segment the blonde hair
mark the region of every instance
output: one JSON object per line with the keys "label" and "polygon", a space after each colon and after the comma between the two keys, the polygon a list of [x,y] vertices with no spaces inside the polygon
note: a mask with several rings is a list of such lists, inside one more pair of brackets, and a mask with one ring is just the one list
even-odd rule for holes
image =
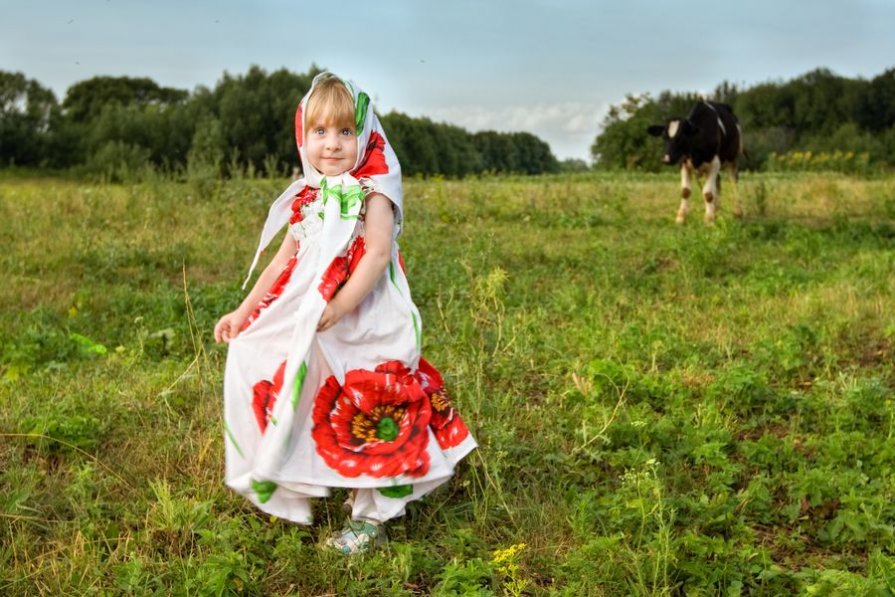
{"label": "blonde hair", "polygon": [[355,110],[353,98],[347,87],[341,80],[333,75],[322,80],[316,85],[307,102],[306,122],[309,127],[319,124],[355,129]]}

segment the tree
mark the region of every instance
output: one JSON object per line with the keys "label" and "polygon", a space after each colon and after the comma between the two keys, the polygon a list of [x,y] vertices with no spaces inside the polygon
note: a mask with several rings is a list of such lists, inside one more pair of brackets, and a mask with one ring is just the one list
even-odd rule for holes
{"label": "tree", "polygon": [[[867,130],[877,132],[892,128],[895,124],[895,68],[892,68],[873,78],[869,83],[865,92],[859,101],[859,108],[855,118],[861,127]],[[891,159],[895,160],[895,155]]]}
{"label": "tree", "polygon": [[186,91],[160,86],[149,78],[118,77],[98,76],[77,83],[68,89],[62,105],[67,115],[73,122],[88,122],[99,116],[106,105],[114,104],[124,106],[171,105],[185,102],[190,94]]}
{"label": "tree", "polygon": [[[89,169],[117,181],[141,175],[147,165],[194,174],[200,171],[209,179],[232,165],[282,173],[298,163],[293,124],[296,107],[321,69],[313,64],[305,75],[282,69],[269,73],[254,65],[243,75],[224,74],[213,89],[199,86],[192,92],[163,87],[148,78],[116,77],[95,77],[76,83],[67,92],[61,107],[51,92],[18,73],[0,73],[0,163],[41,164],[59,167],[87,164]],[[440,174],[457,178],[485,170],[534,173],[558,171],[559,165],[546,143],[529,133],[471,133],[460,127],[394,112],[380,117],[406,174]]]}
{"label": "tree", "polygon": [[480,131],[473,136],[473,141],[482,157],[483,168],[489,171],[509,173],[514,172],[521,172],[519,150],[509,135],[493,131]]}
{"label": "tree", "polygon": [[59,109],[57,101],[51,90],[43,87],[36,81],[27,79],[23,73],[0,71],[0,164],[38,165],[46,161],[47,152],[52,142],[52,126],[59,116]]}
{"label": "tree", "polygon": [[553,173],[559,171],[559,163],[551,152],[548,144],[531,133],[523,132],[509,134],[511,139],[516,148],[516,152],[519,160],[516,171],[527,174]]}
{"label": "tree", "polygon": [[602,129],[591,148],[592,161],[598,169],[622,169],[645,168],[651,170],[658,170],[658,160],[649,159],[649,155],[656,153],[651,147],[650,138],[646,131],[649,126],[659,120],[654,115],[657,111],[655,102],[647,93],[637,95],[628,95],[620,105],[611,107],[602,124]]}
{"label": "tree", "polygon": [[226,72],[213,91],[215,116],[220,120],[230,153],[230,158],[251,164],[258,169],[262,169],[268,156],[273,156],[280,168],[298,163],[293,127],[295,111],[301,99],[309,89],[314,76],[321,71],[314,65],[306,75],[297,75],[284,69],[276,71],[270,75],[258,66],[252,66],[246,74],[234,77]]}

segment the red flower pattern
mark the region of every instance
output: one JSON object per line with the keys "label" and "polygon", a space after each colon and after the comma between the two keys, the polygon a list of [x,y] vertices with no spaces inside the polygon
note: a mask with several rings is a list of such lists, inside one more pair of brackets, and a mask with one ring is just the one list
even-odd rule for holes
{"label": "red flower pattern", "polygon": [[386,160],[384,151],[386,143],[384,137],[374,130],[371,134],[367,144],[363,162],[352,172],[352,176],[358,179],[376,175],[387,174],[389,170]]}
{"label": "red flower pattern", "polygon": [[318,289],[325,300],[329,302],[338,290],[347,280],[354,271],[365,252],[365,242],[363,237],[359,236],[353,242],[344,256],[336,257],[329,266],[324,274]]}
{"label": "red flower pattern", "polygon": [[448,449],[459,445],[469,434],[468,428],[454,408],[444,388],[444,384],[440,373],[427,361],[421,357],[419,361],[419,367],[415,375],[431,403],[432,413],[430,425],[439,444],[442,449]]}
{"label": "red flower pattern", "polygon": [[314,402],[312,434],[318,453],[330,467],[347,477],[355,477],[364,474],[379,478],[403,475],[414,477],[424,476],[429,471],[429,456],[427,450],[431,407],[425,393],[417,380],[404,365],[397,361],[390,361],[380,365],[373,371],[358,369],[346,373],[344,386],[340,386],[335,377],[331,376],[319,390]]}
{"label": "red flower pattern", "polygon": [[247,319],[245,321],[240,329],[242,331],[248,328],[258,317],[263,309],[268,307],[281,295],[289,281],[296,265],[298,249],[295,254],[288,262],[270,288]]}
{"label": "red flower pattern", "polygon": [[253,394],[252,407],[262,435],[266,430],[267,425],[270,419],[276,400],[283,385],[286,361],[284,361],[277,370],[272,381],[266,380],[259,382],[253,386]]}
{"label": "red flower pattern", "polygon": [[300,210],[305,206],[313,202],[317,197],[320,190],[306,185],[295,197],[291,206],[292,212],[290,219],[290,224],[294,224],[303,220],[303,215]]}

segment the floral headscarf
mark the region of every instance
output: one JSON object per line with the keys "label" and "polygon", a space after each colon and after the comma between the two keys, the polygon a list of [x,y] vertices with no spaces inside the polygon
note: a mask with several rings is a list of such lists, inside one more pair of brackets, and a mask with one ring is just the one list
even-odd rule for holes
{"label": "floral headscarf", "polygon": [[321,189],[325,203],[331,197],[340,198],[343,218],[350,212],[355,216],[364,195],[369,192],[380,192],[393,203],[395,214],[395,236],[399,235],[403,221],[403,197],[399,162],[372,107],[369,96],[350,81],[342,80],[354,100],[356,133],[358,145],[357,159],[351,171],[338,176],[324,176],[312,166],[307,157],[303,134],[307,124],[304,119],[308,101],[319,82],[336,76],[331,73],[325,72],[317,75],[312,82],[311,88],[301,101],[295,114],[295,138],[302,166],[303,176],[291,184],[271,205],[251,267],[243,287],[247,284],[262,252],[283,226],[290,220],[292,199],[306,187]]}

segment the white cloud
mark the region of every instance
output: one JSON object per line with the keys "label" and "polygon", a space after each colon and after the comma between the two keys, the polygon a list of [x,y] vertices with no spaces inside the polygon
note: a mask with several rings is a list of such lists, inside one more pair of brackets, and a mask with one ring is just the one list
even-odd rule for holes
{"label": "white cloud", "polygon": [[452,123],[471,131],[490,130],[505,132],[525,131],[534,134],[549,143],[555,155],[560,159],[571,158],[589,159],[589,148],[599,130],[600,124],[609,107],[608,103],[561,102],[526,105],[515,105],[493,106],[477,105],[433,106],[425,108],[421,114],[434,120]]}

